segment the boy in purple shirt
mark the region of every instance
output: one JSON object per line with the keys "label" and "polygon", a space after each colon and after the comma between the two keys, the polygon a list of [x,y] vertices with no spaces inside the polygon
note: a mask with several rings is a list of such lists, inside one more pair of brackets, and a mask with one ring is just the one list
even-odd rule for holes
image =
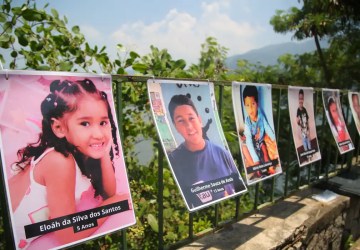
{"label": "boy in purple shirt", "polygon": [[[178,182],[189,207],[196,207],[232,194],[240,190],[245,190],[244,185],[240,179],[237,169],[229,153],[219,146],[204,138],[201,118],[198,113],[191,99],[184,95],[174,95],[171,100],[168,107],[171,118],[174,125],[179,134],[184,138],[184,142],[179,145],[174,151],[169,154],[169,159]],[[228,180],[227,185],[221,182]]]}

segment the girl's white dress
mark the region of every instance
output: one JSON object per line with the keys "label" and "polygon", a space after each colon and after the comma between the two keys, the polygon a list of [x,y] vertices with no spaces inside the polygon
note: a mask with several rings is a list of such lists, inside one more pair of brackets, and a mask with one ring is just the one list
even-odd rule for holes
{"label": "girl's white dress", "polygon": [[[24,226],[34,223],[49,220],[49,213],[47,201],[46,187],[36,182],[34,178],[34,170],[43,157],[50,152],[54,150],[54,148],[49,148],[39,157],[36,160],[32,159],[30,165],[30,184],[25,194],[18,207],[13,214],[14,228],[16,247],[19,249],[26,249],[32,241],[41,236],[38,236],[26,239]],[[88,178],[82,174],[74,159],[76,167],[76,179],[75,192],[76,208],[77,212],[97,207],[102,200],[101,198],[94,198],[94,190]],[[58,203],[62,203],[61,199]]]}

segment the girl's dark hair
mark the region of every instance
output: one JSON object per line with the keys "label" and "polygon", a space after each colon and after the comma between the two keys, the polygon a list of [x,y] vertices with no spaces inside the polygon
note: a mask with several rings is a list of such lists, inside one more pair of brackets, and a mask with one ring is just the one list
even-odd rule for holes
{"label": "girl's dark hair", "polygon": [[[65,113],[70,113],[77,110],[77,99],[85,95],[91,95],[96,98],[104,101],[107,107],[109,120],[111,125],[111,131],[116,155],[119,155],[119,148],[117,140],[115,123],[107,97],[106,93],[98,90],[92,81],[88,79],[71,82],[67,80],[62,81],[58,80],[53,81],[50,85],[50,92],[41,103],[41,112],[43,117],[42,122],[42,131],[37,142],[28,144],[25,148],[18,150],[17,154],[20,160],[16,164],[17,167],[23,170],[29,163],[32,157],[37,158],[48,148],[52,147],[66,157],[70,154],[73,155],[83,175],[87,176],[90,180],[95,190],[95,196],[101,195],[103,198],[107,198],[103,187],[100,160],[89,158],[85,159],[84,155],[73,145],[67,142],[66,138],[59,138],[54,134],[51,126],[52,118],[58,119],[63,117]],[[112,147],[109,153],[112,162],[114,155]]]}
{"label": "girl's dark hair", "polygon": [[329,115],[330,120],[333,125],[337,131],[337,127],[336,126],[333,118],[330,111],[330,106],[333,104],[335,104],[337,109],[337,106],[334,99],[333,97],[329,97],[328,100],[327,104],[327,108]]}

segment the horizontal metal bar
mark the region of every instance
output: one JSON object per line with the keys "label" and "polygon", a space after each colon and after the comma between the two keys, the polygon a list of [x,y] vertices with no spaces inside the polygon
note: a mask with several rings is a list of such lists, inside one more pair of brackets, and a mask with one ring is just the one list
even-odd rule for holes
{"label": "horizontal metal bar", "polygon": [[[186,78],[175,78],[151,76],[125,75],[124,75],[115,74],[111,75],[113,80],[115,80],[125,82],[148,82],[146,81],[150,79],[163,80],[168,80],[187,81],[191,81],[208,82],[212,82],[216,85],[229,86],[231,86],[233,81],[225,80],[206,79]],[[282,89],[288,89],[289,85],[285,85],[269,83],[262,83],[265,84],[271,84],[273,88]],[[322,91],[322,88],[317,87],[313,87],[314,91]],[[348,91],[349,90],[343,89],[339,89],[340,93],[347,93]],[[305,86],[308,87],[312,87],[310,86]]]}

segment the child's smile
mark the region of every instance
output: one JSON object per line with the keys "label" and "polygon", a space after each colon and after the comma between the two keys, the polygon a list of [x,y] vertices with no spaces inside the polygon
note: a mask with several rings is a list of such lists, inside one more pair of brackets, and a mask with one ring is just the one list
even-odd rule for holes
{"label": "child's smile", "polygon": [[205,142],[202,136],[202,123],[200,117],[196,113],[193,108],[189,105],[179,105],[174,111],[174,124],[178,132],[182,135],[189,150],[192,151],[201,150],[205,146]]}
{"label": "child's smile", "polygon": [[105,145],[105,143],[93,143],[95,144],[90,144],[90,147],[94,150],[103,150],[103,148]]}
{"label": "child's smile", "polygon": [[103,143],[98,143],[96,144],[91,144],[90,147],[99,148],[103,146],[105,144]]}
{"label": "child's smile", "polygon": [[107,107],[104,101],[90,97],[85,97],[78,101],[77,109],[74,112],[66,114],[63,119],[66,125],[66,136],[67,141],[77,147],[78,150],[86,156],[96,159],[99,159],[109,153],[111,145],[111,127],[108,115]]}

